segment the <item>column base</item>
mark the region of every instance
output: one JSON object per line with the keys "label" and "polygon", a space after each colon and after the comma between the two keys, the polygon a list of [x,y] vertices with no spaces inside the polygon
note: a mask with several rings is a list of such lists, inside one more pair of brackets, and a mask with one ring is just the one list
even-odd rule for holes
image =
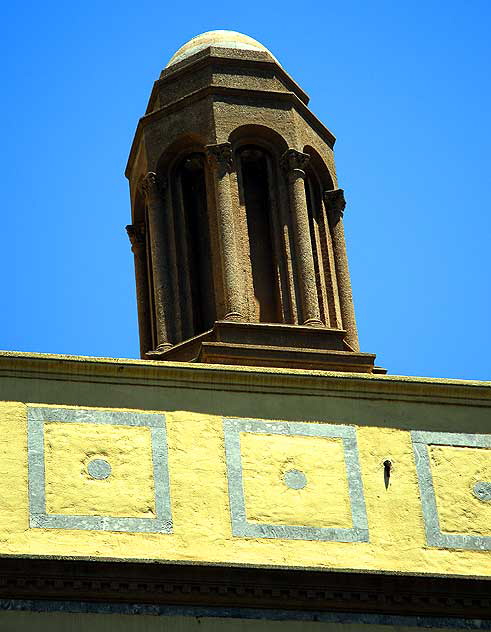
{"label": "column base", "polygon": [[223,320],[226,321],[230,321],[239,322],[244,321],[244,316],[241,314],[237,312],[229,312],[224,316]]}
{"label": "column base", "polygon": [[150,354],[162,353],[167,351],[172,348],[173,345],[170,343],[161,343],[163,344],[159,344],[155,350],[148,351],[146,354],[147,356]]}
{"label": "column base", "polygon": [[303,326],[314,327],[320,328],[321,327],[325,327],[325,325],[321,320],[317,319],[309,319],[303,323]]}
{"label": "column base", "polygon": [[178,344],[163,352],[156,351],[147,353],[147,358],[156,360],[194,362],[214,364],[253,366],[367,373],[386,373],[385,369],[374,366],[375,354],[353,352],[344,342],[346,332],[342,330],[301,325],[242,323],[224,320],[215,322],[213,329],[193,338]]}

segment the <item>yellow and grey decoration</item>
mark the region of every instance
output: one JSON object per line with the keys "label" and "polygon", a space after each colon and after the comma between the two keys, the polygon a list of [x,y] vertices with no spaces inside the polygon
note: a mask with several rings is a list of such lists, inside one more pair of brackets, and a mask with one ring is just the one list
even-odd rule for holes
{"label": "yellow and grey decoration", "polygon": [[[491,437],[487,435],[417,432],[389,428],[346,425],[330,422],[290,422],[278,420],[231,419],[185,411],[148,411],[68,407],[0,402],[0,499],[0,554],[125,559],[147,559],[189,563],[428,573],[491,576]],[[389,444],[392,461],[391,475],[388,481],[383,464]]]}

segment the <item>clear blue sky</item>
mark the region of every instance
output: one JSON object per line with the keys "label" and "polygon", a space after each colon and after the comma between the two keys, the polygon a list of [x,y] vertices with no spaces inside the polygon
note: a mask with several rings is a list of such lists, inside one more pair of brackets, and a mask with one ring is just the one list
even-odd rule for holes
{"label": "clear blue sky", "polygon": [[242,31],[265,44],[311,97],[311,108],[337,137],[336,156],[339,181],[348,199],[345,224],[362,350],[378,353],[378,361],[393,374],[490,379],[491,119],[490,57],[491,5],[488,0],[393,2],[320,1],[175,2],[29,2],[4,4],[0,43],[4,58],[0,107],[2,127],[1,177],[3,188],[1,271],[0,349],[120,357],[139,356],[132,254],[124,227],[130,220],[128,188],[123,172],[138,118],[143,115],[153,82],[176,49],[199,32],[220,28]]}

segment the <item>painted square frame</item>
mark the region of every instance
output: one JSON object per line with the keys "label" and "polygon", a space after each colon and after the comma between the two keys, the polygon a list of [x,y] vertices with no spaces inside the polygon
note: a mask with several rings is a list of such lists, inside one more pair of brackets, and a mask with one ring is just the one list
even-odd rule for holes
{"label": "painted square frame", "polygon": [[[161,414],[91,409],[54,408],[48,407],[28,406],[28,474],[29,524],[31,528],[115,531],[120,532],[154,532],[171,534],[173,530],[170,497],[166,427],[165,415]],[[45,422],[82,423],[135,426],[148,426],[151,430],[151,435],[156,514],[155,518],[122,517],[79,515],[48,514],[46,510],[44,428]]]}
{"label": "painted square frame", "polygon": [[429,453],[428,445],[447,446],[455,446],[475,448],[491,448],[491,435],[460,433],[452,433],[421,431],[412,431],[411,435],[420,493],[427,544],[438,548],[491,551],[491,536],[484,536],[460,534],[449,534],[441,531]]}
{"label": "painted square frame", "polygon": [[[349,542],[369,542],[368,523],[359,461],[355,427],[350,426],[308,422],[272,422],[239,418],[223,418],[230,510],[233,536],[240,537]],[[240,432],[248,432],[260,434],[281,434],[289,436],[304,436],[342,439],[347,472],[348,487],[353,524],[352,528],[318,527],[291,525],[260,524],[247,521],[243,483],[240,441]]]}

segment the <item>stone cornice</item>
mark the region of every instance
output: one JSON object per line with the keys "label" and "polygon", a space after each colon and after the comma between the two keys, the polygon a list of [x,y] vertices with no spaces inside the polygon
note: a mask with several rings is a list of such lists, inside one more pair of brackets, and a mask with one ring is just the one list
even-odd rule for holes
{"label": "stone cornice", "polygon": [[[467,406],[491,408],[491,382],[415,377],[361,374],[290,369],[197,364],[193,363],[94,357],[0,351],[0,379],[2,399],[16,400],[9,391],[7,382],[19,380],[51,380],[98,384],[132,385],[155,387],[178,387],[182,389],[196,388],[210,390],[226,390],[289,395],[306,395],[320,397],[335,397],[394,401],[463,404]],[[415,429],[419,419],[409,418],[406,423],[393,423],[398,427]],[[431,429],[427,422],[420,424],[420,429]],[[466,432],[483,431],[468,427]],[[32,395],[30,400],[35,401],[36,397]],[[449,425],[446,431],[453,431]],[[461,431],[461,425],[454,430]]]}
{"label": "stone cornice", "polygon": [[[322,613],[348,612],[352,622],[362,622],[367,615],[380,615],[444,617],[447,627],[453,627],[450,617],[459,617],[472,623],[472,619],[480,619],[479,629],[489,629],[491,600],[489,581],[471,578],[450,578],[443,576],[399,575],[376,573],[318,572],[307,570],[278,570],[274,569],[128,562],[124,561],[96,561],[24,558],[0,558],[0,599],[49,600],[63,604],[51,609],[70,610],[70,603],[106,603],[105,612],[111,612],[111,604],[142,604],[159,606],[212,607],[211,616],[233,616],[234,609],[257,608],[255,618],[274,619],[274,610],[282,611],[282,619],[295,619],[302,611],[307,621],[309,612],[317,615],[313,620],[322,620]],[[390,623],[381,619],[372,623]],[[142,611],[137,605],[134,614]],[[460,623],[460,627],[473,627]]]}
{"label": "stone cornice", "polygon": [[286,87],[296,94],[307,105],[309,102],[309,96],[288,73],[284,70],[282,66],[270,58],[268,54],[261,51],[256,51],[236,50],[217,47],[208,47],[181,61],[162,71],[158,82],[178,79],[189,71],[194,72],[198,69],[212,63],[217,63],[225,67],[236,67],[239,65],[248,69],[255,68],[274,68],[277,75],[286,85]]}
{"label": "stone cornice", "polygon": [[125,172],[125,176],[129,179],[131,175],[131,167],[135,158],[138,146],[141,140],[144,128],[161,117],[190,105],[200,100],[211,96],[237,98],[244,98],[248,100],[252,98],[259,98],[267,101],[286,102],[291,104],[304,118],[328,145],[332,148],[336,140],[334,135],[330,132],[301,100],[294,92],[282,91],[235,88],[220,86],[205,86],[171,103],[140,118],[132,144]]}

